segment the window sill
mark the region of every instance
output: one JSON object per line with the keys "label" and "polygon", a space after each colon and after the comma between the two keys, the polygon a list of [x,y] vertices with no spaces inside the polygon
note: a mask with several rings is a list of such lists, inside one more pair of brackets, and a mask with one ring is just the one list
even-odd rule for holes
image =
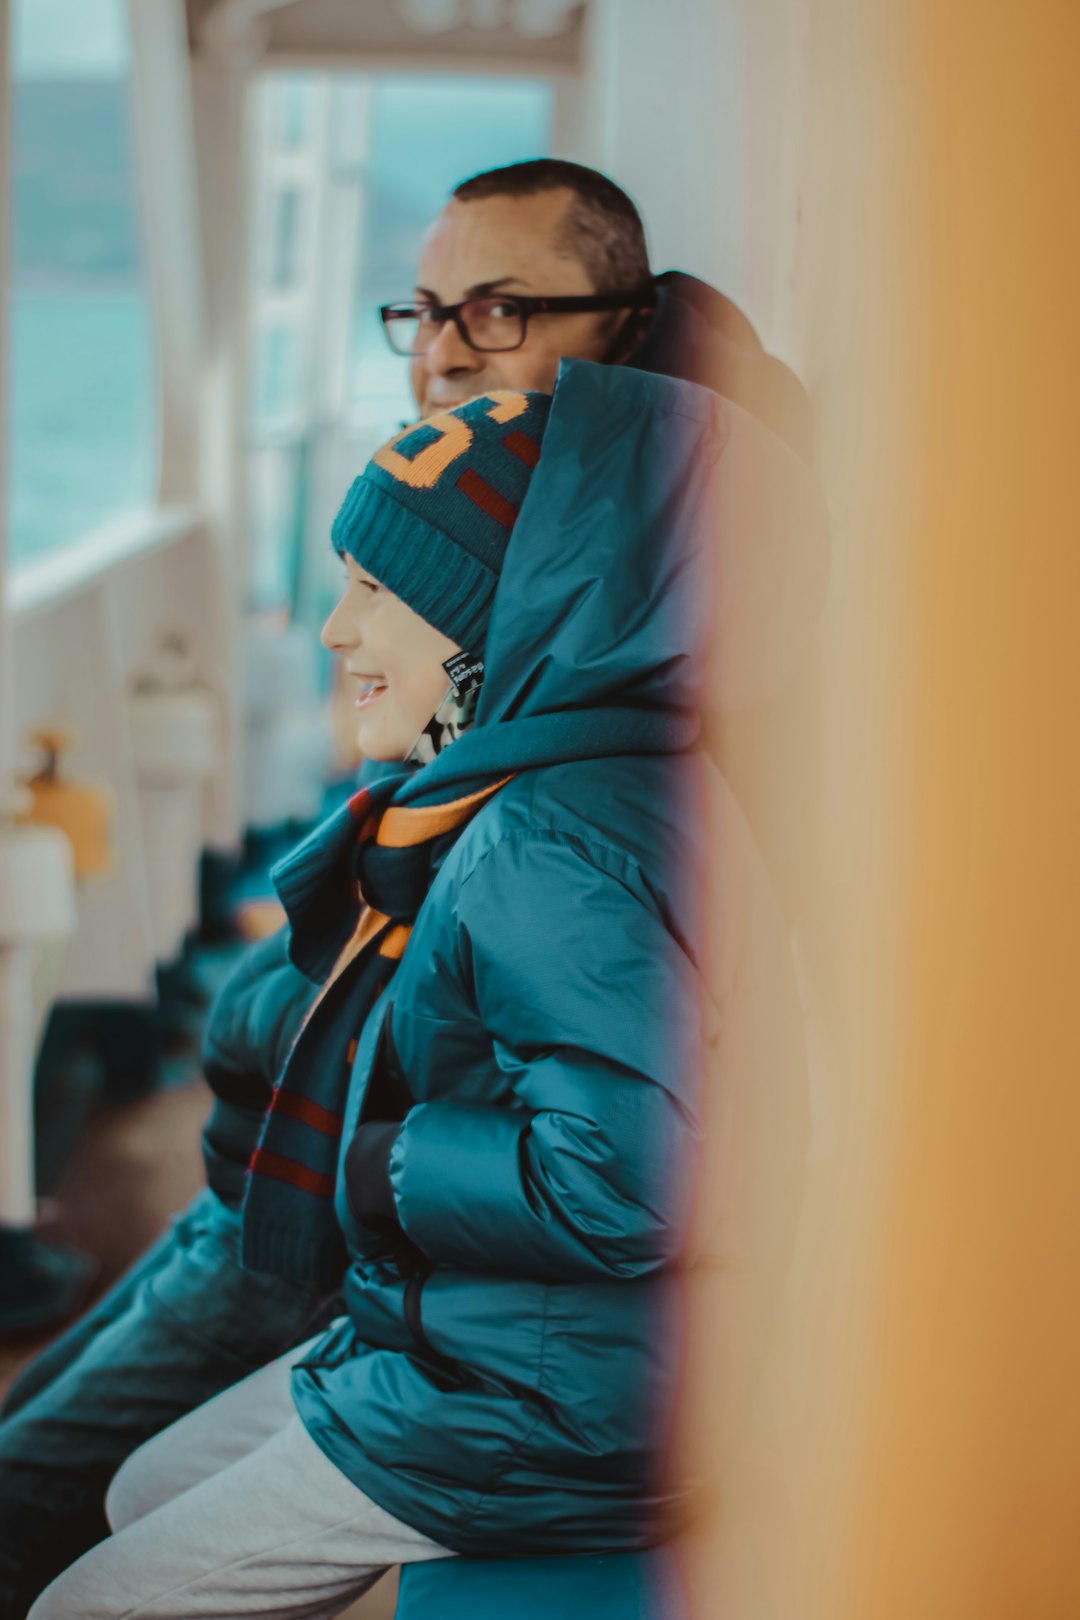
{"label": "window sill", "polygon": [[103,576],[127,562],[167,546],[195,532],[204,520],[195,507],[168,507],[141,511],[117,518],[45,556],[11,568],[7,585],[7,613],[16,620],[53,608],[99,584]]}

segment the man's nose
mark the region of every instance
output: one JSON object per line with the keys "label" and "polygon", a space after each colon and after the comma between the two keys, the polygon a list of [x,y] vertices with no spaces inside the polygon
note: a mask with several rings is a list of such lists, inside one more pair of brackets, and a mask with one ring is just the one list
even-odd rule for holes
{"label": "man's nose", "polygon": [[432,375],[446,375],[459,370],[479,371],[483,364],[483,357],[463,340],[453,320],[447,320],[442,323],[434,342],[425,357],[426,367]]}

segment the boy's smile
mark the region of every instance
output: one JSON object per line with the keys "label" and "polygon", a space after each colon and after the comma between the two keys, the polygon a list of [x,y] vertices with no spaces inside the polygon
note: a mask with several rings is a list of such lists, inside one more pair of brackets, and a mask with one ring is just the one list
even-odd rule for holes
{"label": "boy's smile", "polygon": [[[354,705],[357,709],[366,708],[386,691],[386,681],[378,677],[356,676],[360,683],[360,689],[355,699]],[[353,670],[348,670],[348,674],[354,674]]]}

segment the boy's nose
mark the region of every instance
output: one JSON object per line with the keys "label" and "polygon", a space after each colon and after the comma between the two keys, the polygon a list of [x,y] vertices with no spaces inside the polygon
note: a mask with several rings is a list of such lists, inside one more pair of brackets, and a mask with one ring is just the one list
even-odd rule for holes
{"label": "boy's nose", "polygon": [[333,652],[340,652],[346,648],[355,645],[358,639],[355,626],[350,623],[350,617],[345,610],[344,597],[333,609],[324,623],[320,632],[320,641],[327,650]]}

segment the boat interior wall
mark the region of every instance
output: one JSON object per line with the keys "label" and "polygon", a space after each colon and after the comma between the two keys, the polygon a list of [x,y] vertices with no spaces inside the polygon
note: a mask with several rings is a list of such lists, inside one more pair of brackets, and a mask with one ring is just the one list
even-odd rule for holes
{"label": "boat interior wall", "polygon": [[594,0],[588,15],[590,30],[582,90],[588,160],[612,175],[633,195],[647,224],[651,261],[655,266],[694,266],[694,273],[722,289],[750,319],[766,348],[795,369],[804,382],[802,330],[810,313],[800,299],[797,276],[803,52],[808,0],[723,0],[723,4],[687,0]]}

